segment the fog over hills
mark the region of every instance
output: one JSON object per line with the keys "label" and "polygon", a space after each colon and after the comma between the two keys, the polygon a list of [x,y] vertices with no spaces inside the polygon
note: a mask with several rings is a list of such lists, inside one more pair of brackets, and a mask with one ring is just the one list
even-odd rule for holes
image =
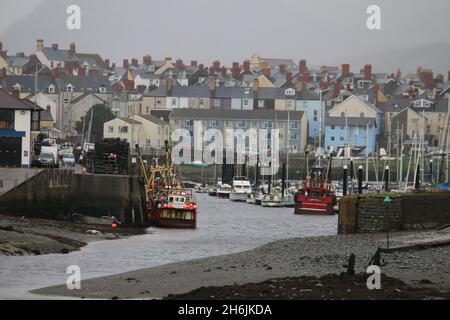
{"label": "fog over hills", "polygon": [[[24,17],[16,2],[24,4],[22,0],[11,3],[2,3],[2,10],[10,10],[8,15],[11,19],[16,15],[17,19],[6,26],[0,24],[0,40],[9,51],[34,51],[36,38],[43,38],[48,46],[55,41],[65,48],[71,42],[76,42],[79,51],[100,53],[106,58],[119,62],[124,58],[141,57],[149,52],[155,59],[169,56],[173,58],[196,59],[208,64],[216,58],[228,65],[233,61],[241,61],[256,53],[264,57],[292,58],[296,61],[305,57],[310,64],[332,64],[351,63],[353,70],[358,71],[365,63],[372,63],[376,71],[391,72],[399,67],[405,72],[414,72],[418,65],[446,73],[450,68],[450,2],[446,0],[423,1],[417,0],[343,0],[339,1],[313,0],[145,0],[114,1],[104,0],[34,0],[36,7]],[[382,30],[370,31],[366,28],[366,7],[375,3],[381,7]],[[74,3],[81,7],[82,29],[74,31],[66,29],[66,7]]]}

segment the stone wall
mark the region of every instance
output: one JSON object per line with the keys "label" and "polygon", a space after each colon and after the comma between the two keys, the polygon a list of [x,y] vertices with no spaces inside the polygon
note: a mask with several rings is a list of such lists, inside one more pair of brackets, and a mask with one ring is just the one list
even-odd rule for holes
{"label": "stone wall", "polygon": [[389,194],[391,202],[385,202],[384,199],[388,194],[375,194],[345,197],[340,200],[338,234],[365,233],[371,233],[382,232],[387,230],[391,231],[432,228],[443,224],[450,223],[450,193],[416,193],[412,194]]}
{"label": "stone wall", "polygon": [[115,216],[125,224],[138,226],[147,224],[147,216],[145,212],[145,197],[144,188],[140,179],[132,176],[98,175],[88,175],[76,174],[70,170],[46,170],[19,185],[16,189],[11,190],[0,197],[0,214],[40,218],[61,219],[68,219],[74,214],[92,217]]}

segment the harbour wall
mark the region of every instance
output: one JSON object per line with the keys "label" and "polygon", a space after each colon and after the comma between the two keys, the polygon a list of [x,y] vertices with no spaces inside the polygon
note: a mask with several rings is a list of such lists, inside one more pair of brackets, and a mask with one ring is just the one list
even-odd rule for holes
{"label": "harbour wall", "polygon": [[[339,213],[338,234],[373,233],[388,231],[415,230],[433,228],[441,225],[450,223],[450,193],[446,192],[437,192],[435,193],[388,194],[376,194],[344,197],[340,200],[339,207]],[[387,195],[391,201],[385,201]]]}
{"label": "harbour wall", "polygon": [[0,214],[51,219],[70,219],[74,214],[83,216],[99,218],[105,216],[114,216],[126,226],[142,226],[147,224],[148,220],[145,211],[145,194],[142,180],[135,176],[77,174],[72,170],[44,170],[6,193],[0,196]]}

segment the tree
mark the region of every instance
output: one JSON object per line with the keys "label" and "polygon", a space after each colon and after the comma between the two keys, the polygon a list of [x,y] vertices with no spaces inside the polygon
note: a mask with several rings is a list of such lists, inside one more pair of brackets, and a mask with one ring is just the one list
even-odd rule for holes
{"label": "tree", "polygon": [[104,123],[109,121],[115,118],[115,116],[111,110],[107,105],[103,104],[97,104],[90,108],[86,113],[80,120],[75,123],[75,128],[77,132],[81,135],[83,135],[83,122],[84,124],[84,129],[85,139],[89,134],[89,125],[91,117],[91,114],[93,114],[92,128],[91,133],[91,142],[97,142],[103,140],[103,129]]}

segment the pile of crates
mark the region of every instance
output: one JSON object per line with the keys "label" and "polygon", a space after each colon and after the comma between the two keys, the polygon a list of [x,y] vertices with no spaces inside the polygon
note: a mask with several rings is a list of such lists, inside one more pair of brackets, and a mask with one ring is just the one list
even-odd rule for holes
{"label": "pile of crates", "polygon": [[88,173],[97,174],[118,174],[125,175],[129,174],[130,158],[130,144],[126,141],[114,138],[109,138],[95,144],[95,149],[88,152],[85,157],[84,164]]}

